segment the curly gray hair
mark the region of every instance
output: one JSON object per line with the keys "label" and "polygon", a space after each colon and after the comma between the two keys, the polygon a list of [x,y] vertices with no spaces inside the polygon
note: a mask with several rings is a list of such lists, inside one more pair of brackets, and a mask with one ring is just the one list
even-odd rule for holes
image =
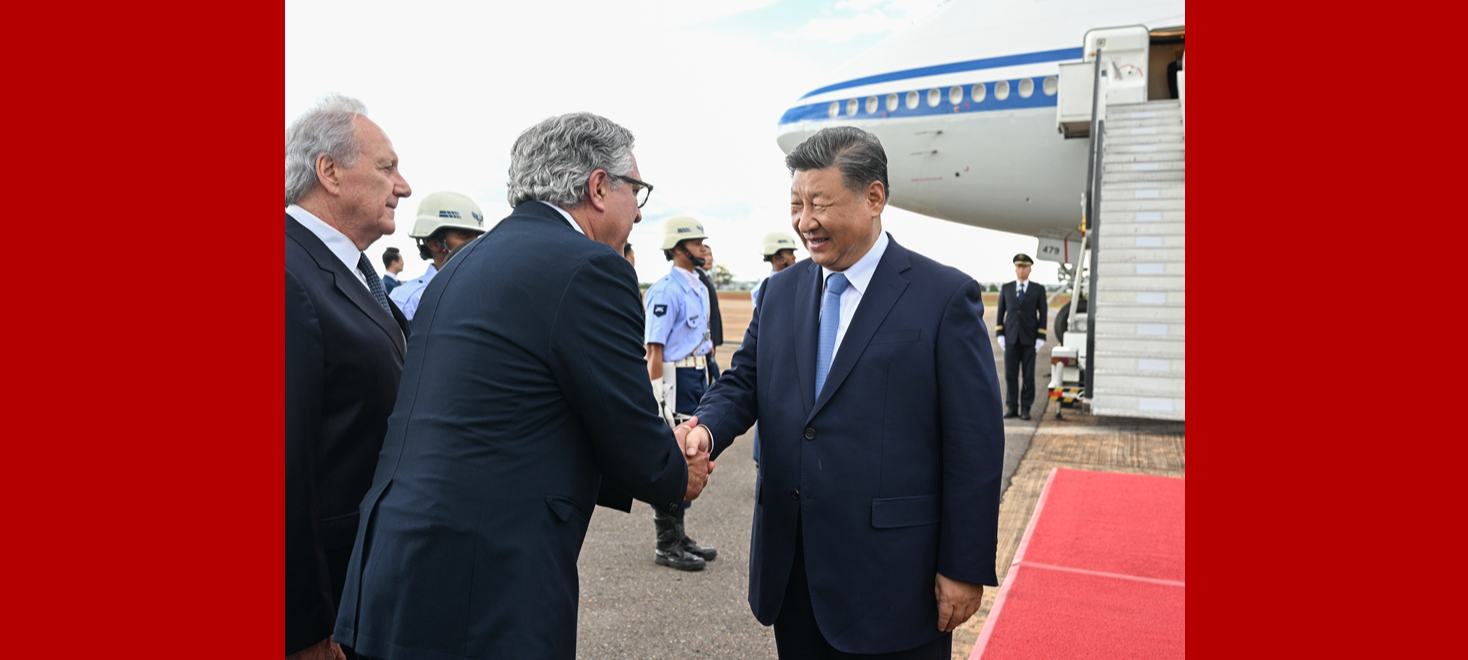
{"label": "curly gray hair", "polygon": [[[587,180],[594,169],[602,168],[615,175],[629,176],[632,168],[632,148],[634,140],[631,132],[610,120],[594,114],[582,112],[551,117],[526,130],[518,137],[513,146],[507,186],[509,204],[514,207],[525,201],[538,200],[566,208],[584,201],[587,194]],[[620,183],[613,180],[613,188],[620,188]]]}
{"label": "curly gray hair", "polygon": [[295,204],[317,184],[315,165],[318,156],[325,155],[350,168],[361,150],[355,138],[353,121],[357,115],[366,116],[365,104],[356,99],[334,94],[327,97],[288,127],[286,132],[285,167],[286,172],[285,191],[285,205]]}

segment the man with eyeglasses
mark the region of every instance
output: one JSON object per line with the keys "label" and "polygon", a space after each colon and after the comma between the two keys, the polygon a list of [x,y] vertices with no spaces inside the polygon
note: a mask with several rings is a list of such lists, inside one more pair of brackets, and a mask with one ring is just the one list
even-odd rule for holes
{"label": "man with eyeglasses", "polygon": [[[655,397],[666,422],[674,427],[691,416],[708,384],[707,375],[709,357],[713,349],[710,321],[712,300],[709,291],[694,270],[705,266],[703,241],[707,236],[701,223],[692,217],[676,217],[665,221],[662,248],[666,259],[674,264],[670,272],[650,287],[645,300],[645,334],[647,367]],[[700,545],[687,536],[685,526],[686,503],[669,507],[653,506],[656,537],[655,564],[685,571],[699,571],[718,556],[714,548]]]}
{"label": "man with eyeglasses", "polygon": [[598,115],[575,113],[550,118],[521,133],[512,150],[507,189],[513,212],[484,235],[459,248],[424,293],[414,320],[403,375],[372,484],[361,502],[361,515],[335,628],[335,640],[366,658],[575,658],[578,595],[577,560],[596,504],[630,511],[632,498],[667,507],[698,496],[707,478],[707,453],[682,451],[688,428],[669,429],[656,414],[639,345],[643,330],[636,274],[621,252],[652,186],[639,182],[631,132]]}

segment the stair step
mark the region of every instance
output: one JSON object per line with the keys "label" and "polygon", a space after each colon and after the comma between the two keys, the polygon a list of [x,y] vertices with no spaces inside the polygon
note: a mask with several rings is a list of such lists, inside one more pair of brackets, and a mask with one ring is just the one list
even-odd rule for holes
{"label": "stair step", "polygon": [[[1154,236],[1185,235],[1186,223],[1178,222],[1134,223],[1119,222],[1114,224],[1106,224],[1104,220],[1098,225],[1098,232],[1104,237],[1117,236]],[[1150,245],[1141,245],[1136,247],[1147,247]]]}
{"label": "stair step", "polygon": [[1104,261],[1111,263],[1133,263],[1137,264],[1154,263],[1182,263],[1185,259],[1185,250],[1181,248],[1171,249],[1148,247],[1123,247],[1108,249],[1103,247],[1101,254]]}
{"label": "stair step", "polygon": [[1165,148],[1174,148],[1185,147],[1185,140],[1183,134],[1179,133],[1155,134],[1112,134],[1108,133],[1105,138],[1105,148],[1114,146],[1151,145],[1165,146]]}
{"label": "stair step", "polygon": [[1174,305],[1167,306],[1157,305],[1113,304],[1098,307],[1099,319],[1105,321],[1141,323],[1176,323],[1180,324],[1185,322],[1185,310],[1182,306]]}
{"label": "stair step", "polygon": [[1135,354],[1142,353],[1150,356],[1173,359],[1183,359],[1186,353],[1184,341],[1150,338],[1120,337],[1109,337],[1104,349],[1099,342],[1097,348],[1098,354],[1108,353],[1115,354]]}
{"label": "stair step", "polygon": [[1108,170],[1103,177],[1103,182],[1141,182],[1145,181],[1164,182],[1185,182],[1185,173],[1180,169],[1176,170],[1158,171],[1112,172]]}
{"label": "stair step", "polygon": [[1185,162],[1185,151],[1181,149],[1174,149],[1170,150],[1154,150],[1143,152],[1105,153],[1103,162],[1109,165],[1116,163],[1139,163],[1177,161]]}
{"label": "stair step", "polygon": [[1109,416],[1121,416],[1173,420],[1183,420],[1185,412],[1185,399],[1181,397],[1151,397],[1104,393],[1098,379],[1097,392],[1091,401],[1091,412],[1096,415]]}
{"label": "stair step", "polygon": [[1119,173],[1164,172],[1175,174],[1180,180],[1184,175],[1185,161],[1181,159],[1155,160],[1141,162],[1133,161],[1129,162],[1115,161],[1108,159],[1103,164],[1103,182],[1109,179],[1113,179],[1114,175]]}
{"label": "stair step", "polygon": [[1185,359],[1159,358],[1148,356],[1132,356],[1098,355],[1096,361],[1096,372],[1098,376],[1102,374],[1139,377],[1185,378]]}
{"label": "stair step", "polygon": [[1152,115],[1143,115],[1137,114],[1120,117],[1108,114],[1106,121],[1106,127],[1108,131],[1125,128],[1176,127],[1181,128],[1182,124],[1181,114],[1168,117]]}
{"label": "stair step", "polygon": [[1117,177],[1104,177],[1101,189],[1101,199],[1103,204],[1107,201],[1173,199],[1184,199],[1186,195],[1186,181],[1129,181],[1121,180]]}
{"label": "stair step", "polygon": [[1140,322],[1124,320],[1108,321],[1104,309],[1093,325],[1096,331],[1098,351],[1101,350],[1101,339],[1185,339],[1185,322]]}
{"label": "stair step", "polygon": [[1106,253],[1102,252],[1098,273],[1101,278],[1099,282],[1104,284],[1106,277],[1128,276],[1149,277],[1157,277],[1172,276],[1181,277],[1185,276],[1185,262],[1181,261],[1159,262],[1132,262],[1109,259]]}
{"label": "stair step", "polygon": [[[1102,373],[1098,362],[1096,374],[1097,396],[1107,393],[1143,396],[1185,397],[1185,378],[1166,374],[1154,374]],[[1104,389],[1101,384],[1106,375]]]}
{"label": "stair step", "polygon": [[1154,153],[1177,152],[1182,153],[1186,151],[1185,143],[1181,141],[1169,141],[1160,143],[1144,142],[1135,142],[1128,144],[1116,144],[1108,142],[1103,147],[1103,153],[1107,155],[1126,153]]}
{"label": "stair step", "polygon": [[1114,120],[1141,119],[1173,119],[1182,120],[1183,110],[1173,106],[1169,110],[1162,107],[1144,107],[1144,109],[1136,109],[1136,107],[1112,106],[1105,110],[1105,116],[1108,122],[1114,122]]}
{"label": "stair step", "polygon": [[1112,305],[1142,306],[1146,305],[1169,306],[1185,306],[1185,291],[1171,291],[1147,292],[1120,290],[1098,290],[1097,297],[1102,308],[1110,309]]}
{"label": "stair step", "polygon": [[1109,121],[1105,123],[1104,130],[1108,141],[1115,137],[1152,136],[1156,137],[1167,136],[1177,136],[1180,140],[1183,135],[1183,129],[1180,123],[1172,126],[1161,126],[1113,127]]}
{"label": "stair step", "polygon": [[1152,210],[1114,211],[1103,209],[1100,219],[1102,225],[1107,225],[1123,223],[1134,223],[1143,224],[1165,222],[1185,222],[1185,210],[1156,211]]}
{"label": "stair step", "polygon": [[1103,190],[1100,208],[1100,213],[1123,212],[1156,211],[1185,211],[1185,201],[1182,196],[1171,198],[1138,199],[1133,196],[1123,200],[1109,199]]}
{"label": "stair step", "polygon": [[[1105,290],[1151,292],[1164,291],[1162,292],[1184,291],[1185,276],[1154,275],[1150,276],[1120,275],[1108,275],[1103,273],[1098,280],[1098,291]],[[1101,259],[1104,261],[1104,252]]]}
{"label": "stair step", "polygon": [[1176,99],[1150,99],[1152,100],[1130,103],[1116,103],[1108,105],[1108,112],[1113,110],[1129,112],[1156,110],[1164,110],[1169,108],[1180,110],[1181,106],[1180,100]]}
{"label": "stair step", "polygon": [[1137,248],[1160,249],[1170,249],[1185,248],[1185,234],[1157,235],[1146,233],[1137,233],[1135,234],[1122,234],[1116,235],[1104,234],[1098,239],[1102,255],[1106,254],[1108,250],[1116,249],[1120,250]]}

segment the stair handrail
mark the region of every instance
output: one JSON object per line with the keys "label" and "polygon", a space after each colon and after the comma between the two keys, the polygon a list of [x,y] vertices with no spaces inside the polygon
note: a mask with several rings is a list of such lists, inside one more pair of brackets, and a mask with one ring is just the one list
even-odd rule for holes
{"label": "stair handrail", "polygon": [[[1090,265],[1087,274],[1087,290],[1086,355],[1083,374],[1083,397],[1089,399],[1093,397],[1094,378],[1097,296],[1097,285],[1099,242],[1094,235],[1099,227],[1099,205],[1098,201],[1102,171],[1100,160],[1104,142],[1102,135],[1104,124],[1100,114],[1103,89],[1106,79],[1105,70],[1102,66],[1103,49],[1097,48],[1095,55],[1089,153],[1086,189],[1086,202],[1085,235],[1089,240]],[[1077,312],[1073,306],[1072,319]]]}

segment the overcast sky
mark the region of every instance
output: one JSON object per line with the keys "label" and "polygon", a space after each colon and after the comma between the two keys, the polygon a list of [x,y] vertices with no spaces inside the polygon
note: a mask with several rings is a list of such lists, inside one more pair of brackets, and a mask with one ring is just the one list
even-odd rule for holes
{"label": "overcast sky", "polygon": [[[509,214],[505,184],[510,146],[520,132],[549,115],[591,110],[632,130],[640,172],[656,189],[630,239],[637,251],[639,279],[652,283],[669,269],[658,249],[663,219],[688,214],[703,220],[717,259],[741,280],[757,280],[769,271],[759,256],[759,239],[769,231],[789,230],[788,198],[790,178],[775,140],[778,118],[800,95],[822,85],[840,65],[938,5],[938,0],[721,0],[717,2],[544,0],[500,3],[287,0],[286,11],[285,122],[293,120],[330,92],[359,98],[392,141],[414,194],[397,208],[397,232],[368,248],[375,260],[387,246],[398,246],[406,256],[405,277],[417,276],[425,266],[408,236],[420,198],[431,192],[451,189],[476,199],[491,223]],[[885,229],[907,247],[961,269],[985,283],[1013,280],[1012,255],[1035,252],[1035,238],[969,227],[889,207],[883,216]],[[1046,283],[1056,282],[1054,263],[1038,262],[1033,278]]]}

